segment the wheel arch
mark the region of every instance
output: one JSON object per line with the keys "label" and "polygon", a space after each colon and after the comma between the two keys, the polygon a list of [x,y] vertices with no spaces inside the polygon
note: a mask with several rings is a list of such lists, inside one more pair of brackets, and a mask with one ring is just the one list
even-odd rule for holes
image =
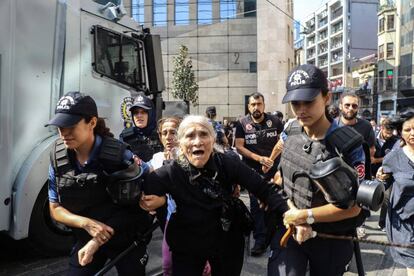
{"label": "wheel arch", "polygon": [[44,140],[34,148],[27,159],[23,163],[19,170],[13,186],[12,199],[12,213],[9,234],[13,239],[22,239],[28,237],[29,231],[30,220],[35,202],[41,190],[47,182],[48,176],[48,169],[50,162],[49,154],[53,143],[56,140],[57,136],[55,135]]}

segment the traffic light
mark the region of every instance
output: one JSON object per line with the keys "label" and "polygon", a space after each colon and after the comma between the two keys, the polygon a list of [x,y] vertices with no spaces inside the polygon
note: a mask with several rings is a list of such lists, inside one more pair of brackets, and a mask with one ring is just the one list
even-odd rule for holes
{"label": "traffic light", "polygon": [[386,75],[388,79],[392,79],[394,74],[393,73],[393,69],[387,69],[386,74]]}

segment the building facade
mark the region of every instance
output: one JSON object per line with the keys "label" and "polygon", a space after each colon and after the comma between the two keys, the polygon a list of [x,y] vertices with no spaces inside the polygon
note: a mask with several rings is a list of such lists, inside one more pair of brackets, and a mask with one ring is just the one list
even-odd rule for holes
{"label": "building facade", "polygon": [[314,64],[323,70],[331,83],[332,92],[334,93],[334,100],[338,99],[341,92],[352,88],[352,71],[353,63],[365,56],[373,54],[377,52],[377,11],[378,1],[374,0],[361,1],[345,0],[331,0],[307,17],[305,21],[306,32],[305,39],[305,57],[306,63]]}
{"label": "building facade", "polygon": [[246,113],[247,95],[257,91],[262,93],[265,97],[267,111],[279,110],[285,113],[287,108],[280,103],[285,91],[285,82],[288,72],[293,66],[294,61],[293,46],[293,23],[291,18],[280,12],[279,8],[293,18],[293,4],[291,0],[266,1],[243,0],[129,0],[129,5],[124,1],[132,16],[140,24],[151,29],[151,33],[161,35],[163,59],[166,84],[166,89],[163,93],[164,100],[174,100],[171,94],[173,65],[172,60],[176,56],[181,45],[187,45],[199,87],[199,103],[196,107],[191,106],[190,112],[194,114],[203,114],[207,106],[216,105],[218,119],[229,118],[235,118]]}
{"label": "building facade", "polygon": [[398,73],[400,54],[400,41],[398,33],[400,32],[399,27],[401,23],[399,18],[397,15],[397,5],[391,1],[387,0],[381,0],[379,4],[378,15],[378,59],[377,63],[378,71],[377,93],[378,97],[378,118],[382,115],[395,115],[397,110],[398,84]]}
{"label": "building facade", "polygon": [[414,99],[413,72],[414,60],[413,51],[414,41],[413,37],[414,21],[414,6],[412,1],[405,0],[394,1],[397,9],[397,18],[396,41],[399,41],[400,45],[398,47],[400,52],[397,54],[398,60],[397,59],[398,70],[395,70],[398,78],[394,78],[396,83],[397,95],[395,104],[397,112],[406,107],[414,107]]}

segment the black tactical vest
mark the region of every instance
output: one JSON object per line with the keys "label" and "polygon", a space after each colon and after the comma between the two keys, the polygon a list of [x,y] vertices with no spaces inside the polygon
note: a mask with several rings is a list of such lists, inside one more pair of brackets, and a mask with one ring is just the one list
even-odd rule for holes
{"label": "black tactical vest", "polygon": [[98,165],[87,172],[76,174],[74,161],[75,156],[73,151],[67,149],[64,145],[61,139],[57,139],[51,152],[51,163],[54,169],[55,173],[57,189],[61,205],[70,211],[77,214],[81,213],[89,208],[106,202],[110,203],[111,200],[106,190],[106,178],[104,171],[108,174],[126,168],[123,158],[123,154],[127,148],[127,145],[113,138],[108,137],[104,137],[98,155]]}
{"label": "black tactical vest", "polygon": [[[303,132],[302,128],[296,120],[286,130],[289,138],[285,141],[280,164],[280,168],[283,179],[283,188],[287,195],[294,203],[297,208],[304,209],[318,207],[328,203],[325,199],[323,194],[308,176],[310,169],[315,162],[319,160],[326,160],[339,155],[335,152],[333,145],[337,148],[338,144],[333,142],[326,144],[326,141],[330,141],[330,135],[323,140],[319,141],[312,140]],[[356,226],[361,225],[368,213],[361,211],[360,215],[354,218],[344,220],[336,222],[324,223],[315,223],[312,227],[317,231],[324,233],[348,234],[352,234]],[[339,129],[334,132],[334,136],[341,136],[341,131],[348,131],[349,129]],[[344,154],[352,152],[349,147]],[[351,148],[355,148],[357,141]]]}
{"label": "black tactical vest", "polygon": [[137,135],[134,130],[134,126],[123,130],[121,135],[124,141],[130,145],[133,152],[135,154],[141,159],[145,162],[150,161],[155,153],[162,151],[162,146],[158,138],[158,134],[155,130],[148,136],[141,135]]}

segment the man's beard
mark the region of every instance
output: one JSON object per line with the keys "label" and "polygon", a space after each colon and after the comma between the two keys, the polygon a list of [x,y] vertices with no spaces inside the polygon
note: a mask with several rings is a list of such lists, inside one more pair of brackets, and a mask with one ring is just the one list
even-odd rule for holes
{"label": "man's beard", "polygon": [[347,120],[352,120],[356,118],[357,117],[357,113],[359,112],[353,112],[355,113],[349,112],[352,114],[348,115],[346,112],[342,111],[342,116]]}
{"label": "man's beard", "polygon": [[255,110],[257,111],[255,111],[252,113],[252,117],[255,119],[260,119],[262,117],[263,113],[259,111]]}

